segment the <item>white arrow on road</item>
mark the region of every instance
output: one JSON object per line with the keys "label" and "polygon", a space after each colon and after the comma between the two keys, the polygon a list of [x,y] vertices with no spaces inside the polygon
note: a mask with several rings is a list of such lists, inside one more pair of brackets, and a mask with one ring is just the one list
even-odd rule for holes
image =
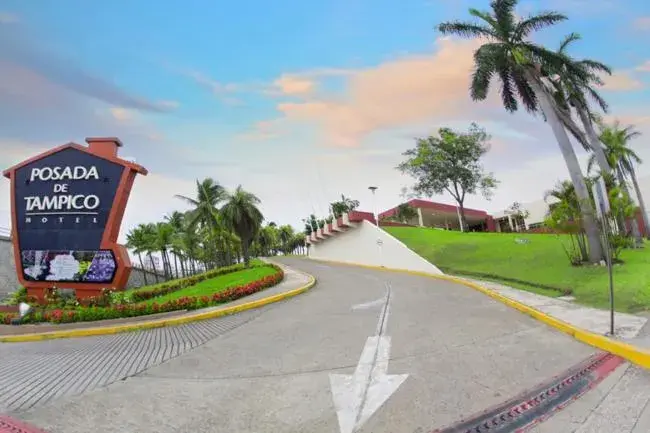
{"label": "white arrow on road", "polygon": [[353,375],[330,374],[330,382],[341,433],[352,433],[358,429],[382,406],[407,378],[409,374],[388,375],[387,371],[390,354],[391,338],[384,335],[386,330],[391,296],[390,288],[387,284],[387,295],[380,300],[356,306],[352,309],[367,308],[373,306],[383,304],[377,327],[377,334],[367,339],[358,364]]}

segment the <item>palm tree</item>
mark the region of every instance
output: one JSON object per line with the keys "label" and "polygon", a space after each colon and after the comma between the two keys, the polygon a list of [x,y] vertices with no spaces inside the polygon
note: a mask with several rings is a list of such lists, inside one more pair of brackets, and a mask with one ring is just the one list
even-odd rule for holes
{"label": "palm tree", "polygon": [[[170,215],[166,215],[165,219],[170,226],[172,227],[173,231],[173,238],[170,247],[170,251],[174,258],[174,266],[176,277],[180,276],[179,275],[178,264],[178,257],[181,252],[179,248],[179,243],[176,241],[179,233],[182,231],[184,222],[185,215],[181,212],[175,211]],[[181,272],[182,270],[182,261],[181,263]]]}
{"label": "palm tree", "polygon": [[157,233],[155,224],[149,223],[147,224],[141,224],[139,227],[142,232],[144,242],[143,249],[150,261],[153,271],[156,283],[158,283],[159,279],[159,275],[154,261],[153,254],[157,249]]}
{"label": "palm tree", "polygon": [[213,227],[218,225],[218,205],[227,198],[227,190],[212,178],[205,178],[202,182],[196,181],[196,199],[181,195],[174,195],[194,208],[188,215],[190,226],[200,225]]}
{"label": "palm tree", "polygon": [[601,122],[601,129],[600,140],[605,144],[606,148],[605,152],[619,176],[619,182],[623,191],[627,191],[627,185],[624,178],[629,177],[632,181],[642,217],[645,227],[646,238],[650,239],[650,226],[648,222],[648,216],[642,194],[640,190],[634,165],[643,163],[641,159],[628,145],[629,141],[642,135],[631,126],[621,127],[620,122],[616,121],[613,125],[607,125]]}
{"label": "palm tree", "polygon": [[166,278],[171,280],[172,276],[172,270],[168,252],[173,240],[174,230],[170,224],[165,222],[158,222],[155,226],[155,244],[158,250],[161,254],[163,265],[163,271]]}
{"label": "palm tree", "polygon": [[143,231],[140,226],[138,226],[131,229],[127,234],[127,241],[126,246],[134,252],[137,256],[139,261],[140,267],[143,270],[144,284],[148,285],[147,277],[147,273],[142,259],[142,253],[146,253],[146,244],[147,240]]}
{"label": "palm tree", "polygon": [[[592,60],[585,59],[573,62],[575,65],[583,69],[584,74],[580,76],[568,74],[555,74],[551,71],[543,71],[543,75],[551,84],[555,90],[555,100],[559,110],[562,114],[561,119],[564,125],[587,151],[592,151],[602,173],[610,174],[612,169],[605,156],[604,149],[594,125],[594,120],[597,116],[592,111],[589,106],[588,99],[592,99],[603,112],[608,112],[608,104],[593,85],[601,86],[603,83],[599,74],[606,74],[611,75],[611,69],[602,63]],[[574,42],[580,40],[580,35],[571,32],[561,43],[556,53],[567,56],[567,49]],[[571,119],[571,108],[575,109],[586,132],[586,136]]]}
{"label": "palm tree", "polygon": [[241,185],[236,188],[234,193],[226,195],[226,202],[220,212],[223,217],[224,223],[238,235],[241,241],[243,255],[246,266],[250,264],[250,258],[249,249],[259,230],[264,218],[257,206],[261,203],[258,197],[251,193],[244,190]]}
{"label": "palm tree", "polygon": [[488,40],[474,54],[475,67],[471,82],[470,96],[476,101],[481,101],[487,98],[493,76],[499,77],[502,102],[508,112],[516,112],[522,102],[528,112],[535,113],[540,108],[552,129],[564,158],[579,201],[585,230],[589,243],[589,262],[597,263],[604,257],[596,220],[580,165],[568,135],[560,118],[561,114],[555,103],[552,90],[544,83],[542,71],[572,76],[577,80],[585,81],[589,79],[584,67],[579,66],[563,53],[556,53],[530,41],[528,37],[533,32],[566,20],[567,16],[554,12],[545,12],[521,20],[514,13],[518,0],[492,0],[491,5],[492,11],[488,12],[470,9],[469,13],[481,22],[477,23],[456,21],[439,24],[438,28],[441,33],[458,35],[462,37],[480,37]]}

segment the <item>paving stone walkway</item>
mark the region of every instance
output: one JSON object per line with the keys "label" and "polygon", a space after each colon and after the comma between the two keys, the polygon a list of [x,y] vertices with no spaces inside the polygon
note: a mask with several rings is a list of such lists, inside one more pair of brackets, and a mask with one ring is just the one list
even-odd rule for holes
{"label": "paving stone walkway", "polygon": [[[132,376],[149,368],[174,358],[257,318],[277,304],[271,305],[223,317],[176,326],[97,337],[52,340],[26,343],[0,343],[0,414],[6,412],[19,412],[44,403],[58,397],[80,394]],[[263,291],[220,307],[235,305],[297,288],[309,282],[309,276],[285,267],[285,278],[282,283]]]}

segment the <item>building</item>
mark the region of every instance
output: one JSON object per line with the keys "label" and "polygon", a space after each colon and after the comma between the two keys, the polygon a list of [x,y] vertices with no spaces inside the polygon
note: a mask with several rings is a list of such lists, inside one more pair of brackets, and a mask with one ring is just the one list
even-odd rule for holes
{"label": "building", "polygon": [[[401,221],[405,223],[422,227],[435,227],[450,230],[460,230],[460,214],[457,206],[418,199],[413,199],[405,203],[416,210],[417,216],[408,221]],[[464,212],[470,231],[495,231],[495,225],[493,217],[485,211],[468,208],[464,208]],[[379,216],[380,220],[392,217],[398,213],[398,206],[380,213]]]}

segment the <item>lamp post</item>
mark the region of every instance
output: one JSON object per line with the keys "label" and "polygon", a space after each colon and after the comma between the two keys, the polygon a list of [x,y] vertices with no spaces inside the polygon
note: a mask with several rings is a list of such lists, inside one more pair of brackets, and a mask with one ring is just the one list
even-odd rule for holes
{"label": "lamp post", "polygon": [[[373,212],[376,226],[379,230],[379,223],[378,214],[376,206],[376,190],[379,188],[376,186],[369,186],[368,189],[372,192],[373,200]],[[381,235],[377,238],[376,242],[378,249],[378,256],[379,266],[383,267],[383,258],[382,249],[383,241]]]}
{"label": "lamp post", "polygon": [[372,193],[373,198],[372,201],[373,212],[375,220],[376,225],[379,226],[378,216],[376,206],[376,201],[375,197],[376,195],[375,193],[378,188],[377,186],[369,186],[368,188]]}

